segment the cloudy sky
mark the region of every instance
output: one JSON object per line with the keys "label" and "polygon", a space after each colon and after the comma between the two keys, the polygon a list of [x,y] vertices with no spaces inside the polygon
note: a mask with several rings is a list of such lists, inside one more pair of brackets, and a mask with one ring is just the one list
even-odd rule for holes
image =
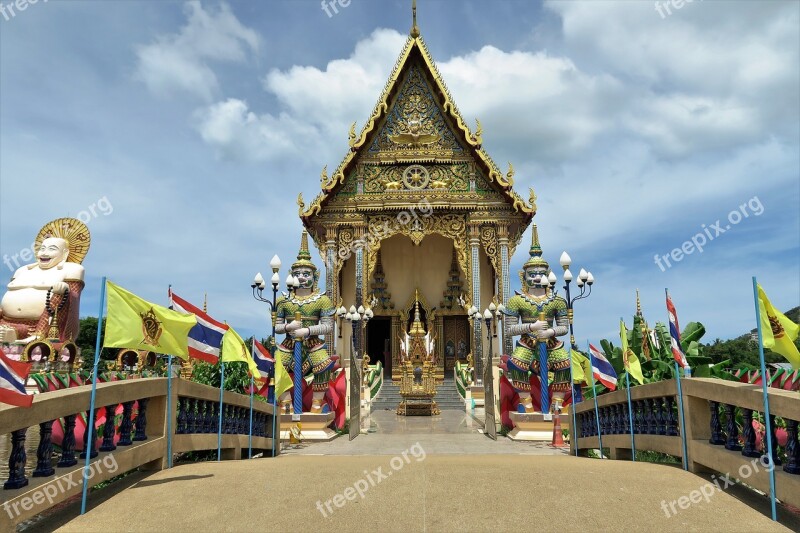
{"label": "cloudy sky", "polygon": [[[97,315],[101,275],[153,301],[165,303],[168,283],[183,297],[199,302],[207,291],[210,311],[246,334],[268,332],[267,307],[253,300],[248,284],[276,252],[288,265],[296,256],[301,228],[294,199],[300,191],[309,200],[318,192],[321,167],[335,168],[346,152],[349,123],[364,125],[411,27],[410,0],[354,0],[323,9],[318,0],[254,1],[39,1],[23,11],[0,12],[0,254],[11,263],[46,221],[63,216],[84,216],[93,234],[81,315]],[[485,147],[503,169],[510,160],[516,168],[516,188],[525,198],[531,185],[539,196],[537,217],[545,258],[555,265],[563,249],[597,278],[594,294],[575,308],[578,342],[614,337],[620,315],[630,321],[639,287],[646,317],[652,322],[665,319],[663,289],[670,288],[683,324],[699,319],[708,329],[706,340],[734,337],[755,327],[751,279],[756,274],[777,307],[787,309],[800,303],[800,57],[800,2],[697,1],[659,11],[652,1],[566,2],[419,0],[420,31],[465,118],[483,122]],[[511,263],[516,271],[526,259],[529,232]],[[684,246],[688,254],[654,260]],[[0,277],[11,278],[7,263]]]}

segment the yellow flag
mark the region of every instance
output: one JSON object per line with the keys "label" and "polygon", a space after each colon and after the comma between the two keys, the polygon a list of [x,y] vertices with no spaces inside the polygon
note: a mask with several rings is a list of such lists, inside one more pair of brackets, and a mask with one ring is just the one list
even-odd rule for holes
{"label": "yellow flag", "polygon": [[149,302],[107,280],[106,285],[108,306],[107,323],[103,346],[153,351],[158,353],[176,356],[185,360],[188,356],[188,333],[196,324],[196,315],[180,313]]}
{"label": "yellow flag", "polygon": [[771,350],[784,356],[792,365],[794,369],[800,369],[800,353],[794,343],[797,338],[800,327],[774,308],[761,287],[757,285],[763,343],[763,347]]}
{"label": "yellow flag", "polygon": [[282,356],[280,350],[275,350],[275,388],[274,392],[276,400],[285,392],[293,387],[293,382],[289,375],[286,371],[281,359]]}
{"label": "yellow flag", "polygon": [[250,372],[255,379],[260,379],[261,375],[245,343],[238,333],[230,326],[224,334],[222,340],[221,360],[224,362],[232,362],[237,361],[246,362]]}
{"label": "yellow flag", "polygon": [[628,346],[627,331],[624,321],[620,320],[620,337],[622,345],[622,355],[625,368],[632,377],[642,385],[644,382],[644,378],[642,372],[640,363],[636,355]]}
{"label": "yellow flag", "polygon": [[572,354],[572,375],[574,384],[580,385],[581,384],[588,383],[586,374],[591,375],[591,364],[588,358],[578,351],[573,349],[571,352]]}

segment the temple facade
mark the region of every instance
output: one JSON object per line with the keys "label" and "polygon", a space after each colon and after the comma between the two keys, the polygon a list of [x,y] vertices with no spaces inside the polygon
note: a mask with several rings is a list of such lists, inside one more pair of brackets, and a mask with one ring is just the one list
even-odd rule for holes
{"label": "temple facade", "polygon": [[[401,337],[411,324],[417,299],[425,329],[433,333],[437,379],[452,371],[456,359],[465,362],[470,353],[479,369],[488,349],[487,336],[468,320],[467,310],[472,304],[482,311],[492,303],[507,303],[510,296],[509,260],[536,212],[535,197],[531,189],[527,202],[513,190],[513,166],[503,172],[483,149],[480,121],[472,131],[457,108],[428,51],[415,23],[374,109],[359,134],[354,123],[349,132],[349,151],[334,172],[321,171],[321,191],[308,206],[299,196],[299,215],[325,261],[325,288],[335,307],[370,307],[375,315],[364,327],[353,328],[341,322],[326,341],[346,363],[353,353],[384,363],[385,378],[399,379]],[[501,354],[502,334],[494,338],[494,356]],[[510,344],[502,350],[510,354]]]}

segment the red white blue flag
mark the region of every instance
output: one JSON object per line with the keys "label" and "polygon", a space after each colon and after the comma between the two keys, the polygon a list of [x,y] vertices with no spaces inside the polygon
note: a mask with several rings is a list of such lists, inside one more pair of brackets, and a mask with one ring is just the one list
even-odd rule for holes
{"label": "red white blue flag", "polygon": [[686,368],[688,365],[685,355],[681,350],[680,341],[680,331],[677,314],[671,298],[667,292],[666,299],[666,304],[669,316],[671,343],[671,349],[675,360],[681,368]]}
{"label": "red white blue flag", "polygon": [[33,395],[27,394],[25,387],[31,364],[12,360],[6,356],[4,352],[0,349],[0,403],[4,403],[14,405],[20,407],[31,407],[33,400]]}
{"label": "red white blue flag", "polygon": [[591,359],[592,371],[594,378],[602,383],[607,388],[612,391],[616,389],[617,380],[617,376],[613,367],[601,351],[591,344],[589,346]]}
{"label": "red white blue flag", "polygon": [[254,341],[255,349],[253,353],[257,368],[262,374],[266,378],[260,388],[256,393],[271,400],[269,392],[270,385],[274,385],[275,371],[275,360],[267,349],[260,342]]}
{"label": "red white blue flag", "polygon": [[218,362],[220,354],[220,347],[224,333],[228,330],[229,326],[214,319],[201,309],[174,294],[170,289],[169,293],[171,308],[179,312],[195,314],[198,323],[188,332],[188,352],[190,357],[198,359],[214,364]]}

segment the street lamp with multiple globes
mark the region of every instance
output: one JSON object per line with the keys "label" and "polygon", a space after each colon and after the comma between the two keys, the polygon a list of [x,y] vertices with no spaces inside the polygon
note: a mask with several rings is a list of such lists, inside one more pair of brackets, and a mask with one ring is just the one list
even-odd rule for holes
{"label": "street lamp with multiple globes", "polygon": [[[337,309],[337,315],[340,320],[346,320],[350,322],[352,328],[351,332],[350,357],[358,357],[358,351],[355,345],[356,329],[357,323],[362,322],[366,328],[366,326],[369,320],[373,318],[374,314],[372,310],[369,306],[365,308],[362,304],[358,309],[352,304],[348,311],[343,305]],[[355,355],[352,353],[355,351]]]}
{"label": "street lamp with multiple globes", "polygon": [[[592,287],[595,281],[592,273],[581,268],[578,275],[577,286],[580,290],[579,294],[573,298],[570,292],[570,284],[574,277],[569,269],[571,262],[571,258],[565,250],[560,257],[560,264],[564,272],[563,276],[565,283],[564,288],[566,296],[571,348],[577,350],[578,348],[575,341],[573,324],[574,310],[574,303],[578,300],[586,298],[591,294]],[[573,404],[581,399],[580,387],[576,387],[573,381],[572,386]],[[555,285],[555,276],[553,275],[552,285]]]}

